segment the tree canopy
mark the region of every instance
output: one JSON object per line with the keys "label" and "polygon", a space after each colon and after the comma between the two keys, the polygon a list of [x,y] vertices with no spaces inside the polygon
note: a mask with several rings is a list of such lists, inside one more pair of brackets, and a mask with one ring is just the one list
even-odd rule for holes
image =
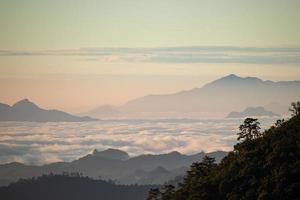
{"label": "tree canopy", "polygon": [[247,117],[244,121],[244,123],[239,126],[240,133],[239,131],[237,140],[250,140],[258,138],[262,136],[261,132],[260,131],[260,122],[258,122],[258,119],[248,118]]}
{"label": "tree canopy", "polygon": [[[299,199],[300,193],[300,116],[296,115],[287,121],[281,120],[276,125],[261,133],[257,119],[247,118],[240,127],[239,138],[242,142],[234,146],[234,151],[230,152],[219,164],[215,164],[212,158],[205,157],[201,162],[191,164],[189,172],[188,170],[183,180],[170,195],[168,190],[168,197],[163,200],[217,200],[221,199],[238,200],[248,199],[259,200],[286,200]],[[162,200],[165,190],[157,191],[154,198],[148,198],[148,200]]]}
{"label": "tree canopy", "polygon": [[296,101],[298,102],[293,102],[291,103],[291,107],[289,109],[290,112],[292,112],[292,116],[295,116],[300,114],[300,101]]}

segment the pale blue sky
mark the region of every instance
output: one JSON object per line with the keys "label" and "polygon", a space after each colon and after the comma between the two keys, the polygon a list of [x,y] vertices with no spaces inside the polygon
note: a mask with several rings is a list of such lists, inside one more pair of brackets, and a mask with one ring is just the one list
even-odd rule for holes
{"label": "pale blue sky", "polygon": [[89,47],[131,47],[201,45],[263,46],[268,45],[300,45],[300,0],[294,0],[164,0],[108,0],[0,0],[0,25],[1,29],[0,42],[1,49],[47,49]]}

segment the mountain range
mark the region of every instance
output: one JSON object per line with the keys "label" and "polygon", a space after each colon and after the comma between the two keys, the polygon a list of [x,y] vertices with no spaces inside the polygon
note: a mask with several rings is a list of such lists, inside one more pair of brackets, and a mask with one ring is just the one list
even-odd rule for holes
{"label": "mountain range", "polygon": [[157,95],[149,95],[132,100],[121,106],[116,107],[105,105],[84,114],[97,117],[118,116],[134,116],[138,117],[151,116],[178,116],[182,117],[189,116],[204,116],[209,113],[214,116],[219,115],[224,116],[228,113],[234,110],[241,110],[252,105],[256,105],[263,106],[273,112],[280,114],[287,114],[290,102],[300,99],[300,81],[279,81],[277,82],[269,80],[265,81],[255,77],[242,77],[232,74],[218,79],[207,84],[200,88],[196,88],[171,94]]}
{"label": "mountain range", "polygon": [[60,174],[64,172],[78,172],[90,177],[95,178],[100,177],[105,180],[113,179],[122,184],[161,184],[184,174],[190,164],[197,161],[201,161],[204,156],[208,155],[215,158],[219,162],[228,152],[219,151],[208,153],[201,152],[193,155],[185,155],[178,152],[171,152],[166,154],[154,155],[142,155],[134,157],[130,157],[126,152],[114,149],[110,149],[103,151],[94,150],[93,153],[87,155],[71,162],[60,162],[48,164],[41,166],[34,166],[21,164],[16,162],[0,165],[0,185],[6,185],[11,182],[18,180],[20,178],[27,178],[40,176],[43,174],[48,174],[52,173],[56,174]]}
{"label": "mountain range", "polygon": [[27,99],[24,99],[20,101],[11,106],[4,104],[0,103],[0,121],[20,121],[41,122],[72,122],[89,121],[93,121],[97,119],[95,119],[88,117],[80,117],[72,115],[62,111],[56,110],[49,110],[43,109],[39,107],[35,104]]}
{"label": "mountain range", "polygon": [[252,105],[257,105],[262,106],[268,110],[281,115],[285,115],[288,111],[288,107],[290,103],[300,98],[300,81],[264,81],[255,77],[240,77],[232,74],[211,82],[200,88],[196,88],[171,94],[157,95],[149,95],[132,100],[120,106],[104,105],[81,114],[82,117],[75,116],[59,110],[49,110],[43,109],[26,99],[20,101],[11,106],[0,103],[0,121],[24,121],[47,122],[72,121],[76,122],[81,121],[92,121],[101,118],[134,118],[161,117],[165,118],[174,117],[194,117],[213,116],[211,117],[221,116],[225,117],[227,113],[237,110],[241,110]]}
{"label": "mountain range", "polygon": [[264,107],[259,106],[257,107],[249,107],[244,110],[240,112],[230,112],[227,117],[228,118],[237,118],[254,117],[279,117],[279,115],[271,111],[266,110]]}

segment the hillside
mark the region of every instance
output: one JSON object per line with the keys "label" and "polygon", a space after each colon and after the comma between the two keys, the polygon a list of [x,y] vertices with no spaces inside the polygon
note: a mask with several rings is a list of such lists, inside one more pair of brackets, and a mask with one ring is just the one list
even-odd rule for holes
{"label": "hillside", "polygon": [[167,185],[160,191],[153,189],[149,194],[148,200],[161,200],[159,199],[170,200],[197,199],[228,199],[232,200],[247,199],[258,199],[262,200],[269,199],[288,200],[295,199],[299,199],[300,194],[300,114],[285,122],[280,122],[263,133],[263,135],[255,139],[251,139],[245,140],[239,143],[234,147],[234,151],[230,153],[222,160],[220,164],[215,164],[212,158],[205,157],[201,163],[195,163],[191,165],[190,169],[186,174],[182,183],[176,188],[171,185]]}

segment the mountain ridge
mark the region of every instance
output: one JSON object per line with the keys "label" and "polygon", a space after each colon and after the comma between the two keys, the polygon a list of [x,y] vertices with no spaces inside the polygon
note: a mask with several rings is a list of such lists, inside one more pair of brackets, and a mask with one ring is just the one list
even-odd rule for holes
{"label": "mountain ridge", "polygon": [[[6,183],[14,181],[20,178],[29,178],[35,176],[39,176],[43,174],[55,173],[57,174],[65,172],[80,172],[89,177],[96,178],[100,176],[104,179],[112,179],[120,181],[123,184],[136,184],[134,183],[143,184],[160,184],[183,173],[177,169],[190,166],[189,165],[193,162],[201,160],[206,154],[203,152],[197,153],[199,154],[187,155],[173,152],[155,155],[151,154],[141,155],[133,157],[129,157],[128,159],[122,159],[125,157],[120,157],[117,159],[114,154],[108,154],[112,156],[102,156],[107,150],[103,151],[98,151],[79,158],[70,162],[59,162],[47,164],[41,166],[27,165],[16,162],[4,164],[0,165],[0,176],[3,181],[0,180],[0,182]],[[152,183],[143,178],[148,177],[153,173],[156,175],[155,170],[158,167],[163,167],[169,174],[166,178],[162,178],[155,182],[154,178]],[[224,157],[227,153],[222,151],[213,152],[207,153],[208,155],[213,153],[217,161]],[[131,182],[134,180],[128,177],[130,175],[135,174],[140,170],[144,171],[141,176],[136,178],[136,182]],[[113,152],[117,151],[123,155],[124,151],[114,149]]]}
{"label": "mountain ridge", "polygon": [[42,122],[66,122],[66,121],[70,122],[91,121],[95,121],[96,119],[90,117],[84,116],[86,117],[79,117],[59,110],[51,109],[47,110],[41,108],[32,102],[25,98],[17,102],[11,106],[10,106],[6,104],[0,104],[0,121],[19,121]]}
{"label": "mountain ridge", "polygon": [[262,106],[258,106],[256,107],[248,107],[243,110],[244,111],[236,112],[237,111],[230,112],[227,116],[227,118],[237,118],[254,117],[277,117],[281,116],[271,111],[267,110],[263,107]]}
{"label": "mountain ridge", "polygon": [[[189,90],[185,90],[173,93],[165,94],[152,94],[136,98],[129,101],[120,106],[106,105],[99,106],[83,114],[98,118],[158,118],[199,117],[225,117],[230,112],[234,110],[240,110],[253,105],[258,105],[262,106],[269,105],[289,105],[290,102],[300,98],[300,80],[282,81],[263,80],[256,77],[242,77],[234,74],[230,74],[207,83],[200,87],[196,87]],[[282,108],[285,106],[269,106],[268,109],[273,112],[285,115],[288,113],[288,108]]]}

